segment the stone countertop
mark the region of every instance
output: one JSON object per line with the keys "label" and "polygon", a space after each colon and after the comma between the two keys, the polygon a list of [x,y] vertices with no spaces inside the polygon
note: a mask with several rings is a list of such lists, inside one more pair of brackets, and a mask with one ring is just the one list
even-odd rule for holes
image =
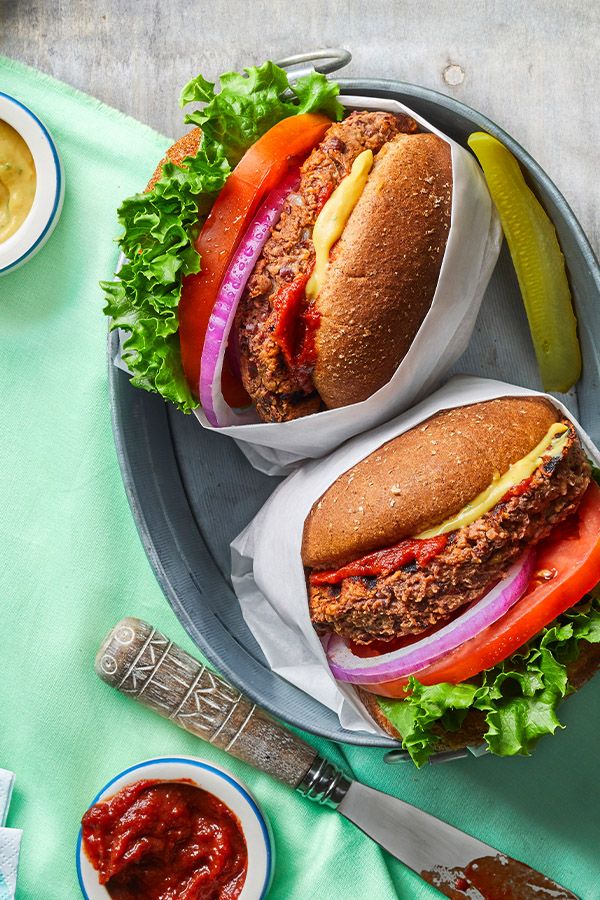
{"label": "stone countertop", "polygon": [[302,4],[291,0],[215,0],[209,3],[177,3],[172,0],[82,0],[37,2],[33,0],[0,0],[0,53],[24,61],[95,96],[167,134],[177,136],[185,129],[176,99],[183,84],[199,71],[214,80],[220,72],[320,47],[348,47],[354,59],[343,75],[390,78],[418,83],[450,95],[485,113],[512,134],[539,162],[573,206],[597,253],[600,247],[600,216],[596,186],[600,141],[597,88],[600,78],[600,5],[573,0],[552,4],[544,0],[477,0],[370,0],[303,0]]}

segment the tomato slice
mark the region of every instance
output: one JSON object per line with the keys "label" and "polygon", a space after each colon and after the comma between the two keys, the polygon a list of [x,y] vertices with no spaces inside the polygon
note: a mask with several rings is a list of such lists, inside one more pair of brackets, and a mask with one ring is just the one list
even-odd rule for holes
{"label": "tomato slice", "polygon": [[[414,675],[422,683],[428,685],[446,682],[458,684],[503,661],[537,634],[554,619],[581,600],[583,596],[600,582],[600,488],[593,481],[588,488],[575,516],[555,528],[550,536],[539,544],[537,552],[536,574],[525,594],[505,616],[437,662]],[[403,697],[407,677],[377,685],[364,686],[368,691],[389,697]]]}
{"label": "tomato slice", "polygon": [[[201,357],[207,326],[219,289],[232,256],[260,203],[281,180],[292,165],[298,164],[319,142],[331,124],[331,120],[322,114],[308,113],[287,118],[273,126],[246,152],[225,183],[196,241],[196,247],[201,257],[201,272],[184,278],[178,312],[181,355],[186,378],[194,396],[198,395]],[[235,407],[248,405],[249,399],[238,378],[233,374],[226,359],[223,366],[222,388],[225,401]]]}

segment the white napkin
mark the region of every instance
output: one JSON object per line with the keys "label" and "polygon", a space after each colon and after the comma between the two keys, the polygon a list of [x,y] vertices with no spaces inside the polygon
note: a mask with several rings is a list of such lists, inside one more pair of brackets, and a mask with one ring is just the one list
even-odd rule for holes
{"label": "white napkin", "polygon": [[[497,381],[467,376],[456,376],[443,387],[411,410],[376,429],[357,436],[326,458],[307,463],[287,478],[274,492],[254,519],[232,544],[232,580],[246,622],[262,649],[273,671],[337,713],[341,724],[346,729],[383,733],[367,714],[352,688],[336,681],[330,672],[323,647],[310,621],[305,576],[301,559],[301,544],[304,521],[312,505],[339,476],[384,443],[408,430],[440,410],[505,396],[540,396],[539,392]],[[565,406],[553,397],[542,394],[574,422],[589,457],[600,465],[600,454]]]}
{"label": "white napkin", "polygon": [[[20,829],[0,827],[0,896],[0,900],[14,900],[16,889],[17,874],[22,833]],[[0,769],[0,826],[4,825],[6,821],[15,778],[14,773],[4,769]]]}
{"label": "white napkin", "polygon": [[0,768],[0,826],[5,825],[13,788],[15,777],[14,773],[8,770]]}
{"label": "white napkin", "polygon": [[17,876],[20,848],[22,833],[21,829],[5,828],[0,828],[0,900],[14,900],[16,890]]}
{"label": "white napkin", "polygon": [[424,131],[436,134],[450,145],[453,176],[451,226],[437,286],[431,306],[406,356],[389,382],[367,400],[347,407],[325,411],[284,423],[262,423],[255,412],[241,414],[239,423],[213,430],[201,409],[195,410],[196,416],[205,428],[233,437],[252,465],[260,471],[273,475],[290,472],[302,459],[322,457],[355,435],[389,420],[426,395],[437,385],[466,348],[473,330],[483,295],[496,263],[502,241],[501,227],[479,166],[469,152],[404,104],[388,98],[354,97],[341,96],[340,100],[347,109],[371,109],[408,114],[419,122]]}

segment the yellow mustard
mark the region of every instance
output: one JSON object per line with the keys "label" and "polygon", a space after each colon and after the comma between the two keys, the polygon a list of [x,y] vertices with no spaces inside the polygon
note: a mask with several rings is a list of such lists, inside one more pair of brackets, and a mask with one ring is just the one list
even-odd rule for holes
{"label": "yellow mustard", "polygon": [[568,437],[568,428],[562,423],[554,423],[540,442],[530,453],[510,466],[507,472],[502,475],[496,473],[492,484],[458,512],[440,525],[429,529],[416,536],[421,539],[431,538],[469,525],[482,516],[495,506],[510,489],[531,476],[544,459],[558,456],[562,453]]}
{"label": "yellow mustard", "polygon": [[25,141],[15,129],[4,121],[0,121],[0,243],[4,242],[16,232],[25,220],[32,206],[36,189],[36,170],[32,155]]}
{"label": "yellow mustard", "polygon": [[373,163],[373,153],[369,149],[360,153],[355,160],[348,175],[340,183],[323,207],[316,220],[312,237],[315,250],[315,264],[312,275],[306,286],[306,295],[309,300],[314,300],[320,292],[331,249],[341,235],[350,215],[363,191]]}

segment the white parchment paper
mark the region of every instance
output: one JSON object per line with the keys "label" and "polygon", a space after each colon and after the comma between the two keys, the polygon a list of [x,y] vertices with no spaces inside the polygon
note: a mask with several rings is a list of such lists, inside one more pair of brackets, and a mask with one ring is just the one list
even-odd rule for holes
{"label": "white parchment paper", "polygon": [[[394,100],[368,97],[340,97],[348,109],[372,109],[407,113],[419,122],[423,130],[435,133],[450,144],[453,174],[451,225],[438,283],[431,307],[406,356],[390,381],[370,398],[352,406],[318,413],[297,420],[281,423],[261,423],[255,412],[251,413],[252,422],[213,429],[200,408],[195,413],[204,427],[234,438],[253,466],[263,472],[274,475],[290,471],[303,459],[323,456],[352,436],[390,419],[427,394],[443,377],[466,348],[473,329],[482,298],[496,262],[502,241],[500,224],[480,169],[471,154],[408,107]],[[247,411],[243,420],[248,421]]]}
{"label": "white parchment paper", "polygon": [[357,436],[326,458],[310,462],[299,468],[278,487],[254,519],[232,544],[232,579],[245,620],[261,647],[273,671],[337,713],[341,724],[346,729],[383,733],[366,713],[352,688],[335,681],[328,667],[323,647],[310,622],[304,572],[301,559],[301,544],[304,521],[313,504],[339,476],[384,443],[410,429],[440,410],[506,396],[545,396],[574,423],[590,458],[600,465],[600,453],[563,404],[551,396],[502,382],[468,376],[456,376],[442,388],[404,414],[369,432]]}

